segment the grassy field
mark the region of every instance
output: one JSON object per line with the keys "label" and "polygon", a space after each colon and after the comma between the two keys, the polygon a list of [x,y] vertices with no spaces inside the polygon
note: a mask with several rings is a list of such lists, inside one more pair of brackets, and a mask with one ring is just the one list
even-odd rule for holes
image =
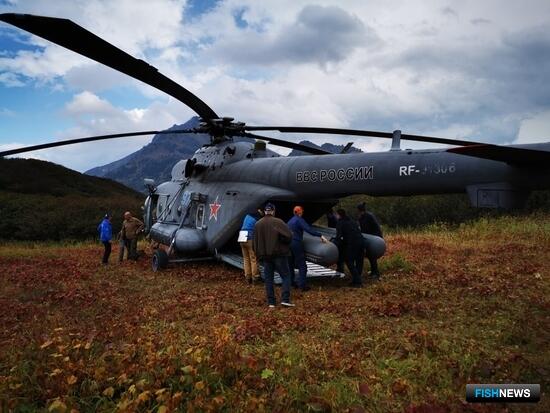
{"label": "grassy field", "polygon": [[[217,262],[178,266],[156,275],[149,270],[149,259],[138,262],[100,266],[101,245],[88,243],[67,245],[22,243],[0,244],[0,411],[230,411],[399,412],[418,413],[437,412],[550,411],[547,391],[550,381],[550,215],[528,217],[481,220],[452,229],[437,225],[418,232],[395,233],[388,236],[389,252],[381,261],[383,281],[358,290],[346,288],[347,280],[315,282],[310,293],[294,293],[295,309],[267,309],[262,285],[248,286],[239,271]],[[541,383],[543,400],[535,406],[469,405],[464,401],[465,383]]]}

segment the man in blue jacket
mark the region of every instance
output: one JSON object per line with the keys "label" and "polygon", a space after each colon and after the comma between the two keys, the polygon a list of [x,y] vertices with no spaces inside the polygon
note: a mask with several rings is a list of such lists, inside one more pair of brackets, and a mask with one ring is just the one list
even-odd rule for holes
{"label": "man in blue jacket", "polygon": [[307,278],[307,266],[305,257],[305,253],[303,245],[303,235],[304,231],[314,236],[320,237],[321,241],[324,243],[328,241],[324,236],[310,226],[302,216],[304,211],[301,206],[295,206],[293,210],[294,216],[289,220],[287,224],[292,233],[292,239],[290,247],[292,253],[291,268],[291,276],[294,272],[294,268],[298,268],[299,274],[297,285],[302,291],[307,291],[310,289],[307,285],[306,276]]}
{"label": "man in blue jacket", "polygon": [[99,224],[98,229],[100,240],[104,246],[104,252],[102,261],[103,265],[107,265],[111,251],[112,227],[110,214],[105,214],[105,215],[101,223]]}

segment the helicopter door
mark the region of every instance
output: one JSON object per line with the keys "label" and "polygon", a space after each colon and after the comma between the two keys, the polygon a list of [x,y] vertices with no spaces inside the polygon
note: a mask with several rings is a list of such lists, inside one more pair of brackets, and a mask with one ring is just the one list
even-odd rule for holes
{"label": "helicopter door", "polygon": [[153,194],[148,196],[144,204],[144,216],[145,232],[148,233],[152,226],[157,220],[157,214],[158,194]]}

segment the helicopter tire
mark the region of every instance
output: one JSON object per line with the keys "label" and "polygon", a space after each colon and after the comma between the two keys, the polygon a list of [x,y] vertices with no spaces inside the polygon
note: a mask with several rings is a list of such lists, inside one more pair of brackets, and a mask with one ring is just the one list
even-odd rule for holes
{"label": "helicopter tire", "polygon": [[154,252],[152,259],[152,268],[154,272],[157,272],[167,268],[168,264],[168,255],[164,250],[160,249],[159,249]]}

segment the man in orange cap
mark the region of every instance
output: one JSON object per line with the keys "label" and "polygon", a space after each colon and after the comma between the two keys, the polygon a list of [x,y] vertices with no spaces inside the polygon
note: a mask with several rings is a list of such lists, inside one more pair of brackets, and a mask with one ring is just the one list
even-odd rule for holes
{"label": "man in orange cap", "polygon": [[293,274],[294,268],[298,268],[299,272],[299,276],[297,284],[302,291],[307,291],[310,289],[307,285],[306,276],[307,278],[307,266],[305,257],[305,253],[303,245],[303,233],[304,231],[314,236],[320,237],[321,242],[327,242],[327,239],[321,234],[310,226],[303,217],[304,210],[302,206],[295,206],[293,210],[294,216],[287,222],[288,226],[292,232],[292,241],[290,247],[292,254],[292,261],[293,265],[291,269],[291,275]]}

